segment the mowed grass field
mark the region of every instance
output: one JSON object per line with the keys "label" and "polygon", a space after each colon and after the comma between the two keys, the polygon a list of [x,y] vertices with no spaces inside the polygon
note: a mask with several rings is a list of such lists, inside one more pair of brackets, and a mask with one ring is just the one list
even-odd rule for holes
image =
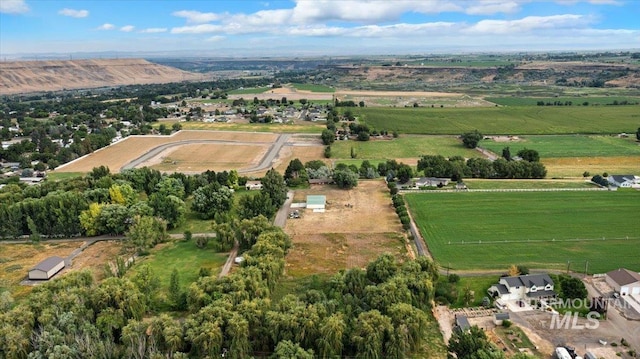
{"label": "mowed grass field", "polygon": [[369,126],[379,130],[397,131],[404,134],[460,134],[477,129],[484,134],[511,134],[515,135],[538,134],[607,134],[624,132],[634,133],[640,121],[640,106],[624,106],[556,107],[520,106],[516,107],[433,108],[358,108],[353,110],[356,115]]}
{"label": "mowed grass field", "polygon": [[453,270],[492,269],[503,269],[512,264],[523,265],[533,268],[566,269],[568,263],[573,270],[584,271],[587,260],[589,273],[600,273],[620,267],[625,267],[632,270],[640,271],[640,235],[637,225],[640,219],[640,192],[631,190],[614,192],[495,192],[406,194],[406,199],[419,228],[436,261],[443,266],[451,266]]}
{"label": "mowed grass field", "polygon": [[500,155],[504,147],[509,147],[513,157],[520,150],[525,148],[537,150],[542,158],[569,157],[599,157],[622,156],[638,156],[638,162],[640,165],[640,142],[635,142],[635,136],[627,138],[620,138],[616,136],[595,136],[573,135],[563,135],[555,136],[552,135],[548,136],[532,136],[520,137],[515,141],[502,142],[491,140],[484,140],[480,141],[479,145]]}
{"label": "mowed grass field", "polygon": [[388,159],[411,158],[417,158],[423,155],[431,155],[440,154],[446,157],[455,156],[461,156],[466,158],[475,157],[482,157],[481,153],[463,146],[461,140],[453,136],[416,136],[404,135],[397,138],[388,140],[372,140],[364,142],[360,141],[337,141],[331,146],[332,152],[332,158],[343,159],[351,159],[351,147],[355,150],[357,155],[357,159]]}
{"label": "mowed grass field", "polygon": [[292,83],[291,86],[297,90],[303,91],[316,92],[327,93],[331,93],[335,92],[335,88],[323,85],[313,84]]}

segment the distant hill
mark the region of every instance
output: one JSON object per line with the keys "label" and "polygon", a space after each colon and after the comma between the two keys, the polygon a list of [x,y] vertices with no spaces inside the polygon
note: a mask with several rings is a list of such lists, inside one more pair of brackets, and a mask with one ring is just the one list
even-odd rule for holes
{"label": "distant hill", "polygon": [[93,60],[37,61],[0,62],[0,95],[34,92],[56,91],[72,89],[78,89],[139,84],[164,83],[194,80],[199,80],[202,75],[189,72],[139,59],[95,59]]}

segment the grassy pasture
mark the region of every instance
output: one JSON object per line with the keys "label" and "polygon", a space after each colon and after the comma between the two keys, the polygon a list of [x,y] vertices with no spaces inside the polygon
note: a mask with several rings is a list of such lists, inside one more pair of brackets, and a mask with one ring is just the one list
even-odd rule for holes
{"label": "grassy pasture", "polygon": [[229,91],[226,92],[229,94],[237,95],[250,94],[258,94],[263,93],[269,90],[272,88],[268,88],[264,87],[266,88],[247,88],[237,89]]}
{"label": "grassy pasture", "polygon": [[[513,141],[503,142],[491,140],[482,140],[478,145],[500,155],[504,147],[509,147],[512,157],[516,155],[518,151],[525,148],[534,149],[540,153],[541,158],[572,157],[601,157],[624,156],[640,156],[640,145],[631,138],[620,138],[613,136],[592,136],[570,135],[562,135],[560,136],[534,136],[520,137],[519,140]],[[640,157],[637,162],[640,163]]]}
{"label": "grassy pasture", "polygon": [[405,134],[459,134],[477,129],[484,134],[511,134],[515,135],[550,134],[571,134],[575,133],[596,134],[606,134],[623,132],[632,133],[637,129],[640,118],[640,112],[637,106],[545,107],[520,106],[516,107],[439,108],[360,108],[354,109],[355,114],[368,125],[377,129],[395,130]]}
{"label": "grassy pasture", "polygon": [[313,84],[292,83],[291,86],[297,90],[304,91],[316,92],[327,93],[331,93],[335,92],[335,89],[331,87],[323,85]]}
{"label": "grassy pasture", "polygon": [[547,158],[542,158],[541,161],[547,169],[547,178],[560,177],[581,177],[585,170],[591,173],[589,175],[601,174],[605,172],[612,174],[623,174],[636,173],[640,172],[640,158],[635,156],[619,157],[569,157]]}
{"label": "grassy pasture", "polygon": [[584,271],[586,262],[590,273],[600,273],[619,267],[626,267],[632,270],[640,270],[638,259],[640,242],[636,224],[640,207],[640,192],[634,191],[612,192],[495,192],[406,194],[406,199],[419,228],[436,260],[443,266],[451,266],[454,270],[483,269],[503,269],[512,264],[520,264],[533,268],[566,269],[568,261],[573,270]]}
{"label": "grassy pasture", "polygon": [[465,183],[469,189],[537,189],[560,188],[594,188],[598,187],[594,184],[585,180],[546,180],[542,179],[528,180],[505,180],[493,179],[489,180],[479,179],[464,179]]}
{"label": "grassy pasture", "polygon": [[537,106],[538,101],[542,101],[545,103],[553,103],[557,101],[564,103],[567,102],[571,102],[573,106],[582,106],[586,101],[590,105],[608,105],[613,104],[615,100],[619,103],[626,101],[631,104],[636,104],[640,103],[640,98],[638,97],[617,96],[597,97],[574,97],[564,96],[562,97],[488,97],[484,99],[486,100],[500,105],[509,106]]}
{"label": "grassy pasture", "polygon": [[390,140],[373,140],[364,142],[360,141],[337,141],[331,146],[332,152],[332,158],[351,158],[350,153],[352,147],[355,149],[358,159],[386,159],[409,158],[417,158],[423,155],[430,155],[441,154],[446,157],[453,156],[462,156],[466,158],[475,157],[481,157],[481,153],[477,151],[465,148],[459,139],[453,136],[402,136],[398,138]]}
{"label": "grassy pasture", "polygon": [[174,268],[178,269],[179,275],[180,286],[184,289],[197,280],[200,268],[207,268],[211,270],[212,275],[217,275],[227,259],[227,254],[214,252],[212,240],[206,248],[201,249],[196,246],[194,241],[187,242],[183,241],[176,241],[156,246],[148,256],[142,257],[137,260],[135,265],[127,275],[134,275],[141,264],[148,264],[151,270],[159,279],[161,292],[167,293],[170,282],[171,274]]}

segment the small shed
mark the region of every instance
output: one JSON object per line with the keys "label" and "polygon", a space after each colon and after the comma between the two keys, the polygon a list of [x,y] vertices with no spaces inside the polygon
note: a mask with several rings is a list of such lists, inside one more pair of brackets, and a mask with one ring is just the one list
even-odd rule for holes
{"label": "small shed", "polygon": [[60,257],[54,256],[55,257],[50,257],[37,264],[35,267],[30,270],[28,275],[29,279],[42,280],[48,280],[65,267],[64,259]]}
{"label": "small shed", "polygon": [[505,320],[509,320],[510,318],[508,311],[503,313],[496,313],[494,316],[494,324],[497,326],[502,325],[504,321]]}
{"label": "small shed", "polygon": [[471,326],[466,316],[462,315],[456,315],[455,318],[455,322],[454,329],[459,331],[460,332],[465,332],[469,330],[470,330]]}
{"label": "small shed", "polygon": [[311,209],[315,212],[323,212],[325,211],[326,203],[326,196],[324,195],[308,195],[306,201],[306,208]]}

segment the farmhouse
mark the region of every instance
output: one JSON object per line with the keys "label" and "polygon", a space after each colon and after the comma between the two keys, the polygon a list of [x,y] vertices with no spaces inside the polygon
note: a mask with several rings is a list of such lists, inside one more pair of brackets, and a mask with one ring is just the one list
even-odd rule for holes
{"label": "farmhouse", "polygon": [[609,183],[617,187],[625,188],[629,188],[634,187],[640,185],[640,177],[633,175],[610,175],[608,178]]}
{"label": "farmhouse", "polygon": [[426,177],[422,177],[415,181],[415,186],[418,187],[440,187],[445,186],[449,183],[449,179],[444,178]]}
{"label": "farmhouse", "polygon": [[326,196],[322,195],[308,195],[306,199],[306,208],[308,209],[312,209],[314,213],[315,212],[323,212],[325,211],[326,201]]}
{"label": "farmhouse", "polygon": [[245,185],[245,188],[248,190],[261,190],[263,187],[261,181],[247,181]]}
{"label": "farmhouse", "polygon": [[623,268],[619,268],[619,269],[608,272],[605,276],[606,282],[611,285],[614,290],[622,295],[640,295],[640,274]]}
{"label": "farmhouse", "polygon": [[36,280],[48,280],[65,267],[64,259],[56,256],[50,257],[37,264],[36,266],[29,271],[28,275],[29,279]]}
{"label": "farmhouse", "polygon": [[554,290],[554,283],[548,274],[538,274],[534,275],[525,275],[510,277],[504,277],[500,278],[499,283],[493,285],[488,289],[488,293],[494,298],[505,300],[523,300],[541,298],[549,298],[557,296]]}

